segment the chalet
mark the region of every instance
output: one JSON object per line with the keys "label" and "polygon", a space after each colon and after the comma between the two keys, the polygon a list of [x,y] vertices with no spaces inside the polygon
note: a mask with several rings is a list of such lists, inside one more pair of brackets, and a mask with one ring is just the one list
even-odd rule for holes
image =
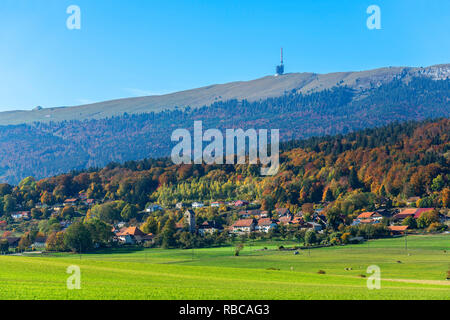
{"label": "chalet", "polygon": [[236,221],[232,226],[232,232],[237,234],[250,233],[254,231],[255,229],[256,224],[254,219],[243,219]]}
{"label": "chalet", "polygon": [[272,219],[268,218],[261,218],[260,220],[259,218],[256,228],[257,231],[267,233],[272,229],[276,228],[277,226],[277,224]]}
{"label": "chalet", "polygon": [[392,235],[398,235],[405,234],[405,233],[408,228],[408,226],[388,226],[388,228],[391,232]]}
{"label": "chalet", "polygon": [[204,236],[206,234],[213,234],[216,232],[220,232],[221,230],[220,226],[217,225],[215,221],[206,221],[200,225],[199,230],[198,230],[200,235]]}
{"label": "chalet", "polygon": [[195,202],[193,203],[192,204],[192,208],[200,208],[204,207],[204,204],[200,202]]}

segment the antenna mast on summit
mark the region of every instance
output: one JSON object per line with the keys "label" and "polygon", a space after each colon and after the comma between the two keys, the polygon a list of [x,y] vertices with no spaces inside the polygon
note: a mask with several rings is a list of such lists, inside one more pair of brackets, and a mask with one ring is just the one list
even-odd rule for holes
{"label": "antenna mast on summit", "polygon": [[283,75],[284,73],[284,69],[283,52],[283,48],[281,48],[280,53],[280,57],[281,63],[276,68],[276,74],[275,74],[276,76]]}

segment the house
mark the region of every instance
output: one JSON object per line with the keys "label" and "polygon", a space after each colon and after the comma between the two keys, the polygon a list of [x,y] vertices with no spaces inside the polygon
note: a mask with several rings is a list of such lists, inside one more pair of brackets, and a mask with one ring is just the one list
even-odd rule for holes
{"label": "house", "polygon": [[193,203],[192,204],[192,208],[200,208],[204,207],[204,204],[200,202],[195,202]]}
{"label": "house", "polygon": [[79,193],[79,199],[84,201],[85,200],[87,199],[87,194],[83,192],[81,193]]}
{"label": "house", "polygon": [[257,231],[267,233],[272,229],[277,227],[277,224],[272,219],[268,218],[261,218],[260,220],[259,218],[256,228]]}
{"label": "house", "polygon": [[237,234],[250,233],[254,231],[255,230],[255,226],[256,224],[254,219],[243,219],[236,221],[232,226],[232,232]]}
{"label": "house", "polygon": [[282,217],[286,216],[291,215],[291,213],[289,209],[287,208],[277,208],[279,209],[275,209],[275,213],[276,213],[280,216],[278,217]]}
{"label": "house", "polygon": [[0,220],[0,228],[2,228],[7,226],[7,221],[2,220],[1,222]]}
{"label": "house", "polygon": [[353,221],[352,225],[367,224],[375,224],[381,222],[381,221],[383,218],[384,217],[380,214],[376,212],[364,212],[360,214],[359,214],[357,218]]}
{"label": "house", "polygon": [[322,229],[322,225],[314,222],[307,222],[306,225],[308,228],[313,229],[316,231],[321,231]]}
{"label": "house", "polygon": [[381,209],[379,209],[375,211],[377,213],[384,217],[389,218],[393,215],[392,214],[390,210],[383,208]]}
{"label": "house", "polygon": [[288,216],[283,216],[278,219],[278,224],[287,225],[291,224],[292,220],[292,216],[290,215],[286,215]]}
{"label": "house", "polygon": [[126,244],[134,244],[139,243],[148,236],[152,239],[153,235],[149,234],[148,235],[143,232],[137,227],[127,227],[129,228],[124,228],[119,231],[116,235],[121,243]]}
{"label": "house", "polygon": [[20,237],[7,237],[6,239],[8,243],[10,248],[16,248],[18,246],[20,239]]}
{"label": "house", "polygon": [[86,199],[85,201],[84,199],[84,204],[90,206],[94,205],[95,204],[95,200],[93,199]]}
{"label": "house", "polygon": [[414,197],[411,197],[406,200],[406,202],[408,206],[415,205],[417,202],[418,201],[420,200],[420,197],[416,197],[418,196]]}
{"label": "house", "polygon": [[210,206],[213,207],[219,207],[225,204],[224,202],[220,201],[214,201],[216,202],[212,202]]}
{"label": "house", "polygon": [[45,247],[45,246],[47,239],[46,237],[36,237],[36,238],[33,244],[31,245],[36,248],[37,247]]}
{"label": "house", "polygon": [[29,219],[30,212],[26,211],[21,211],[23,212],[15,212],[11,214],[11,216],[14,220],[25,219]]}
{"label": "house", "polygon": [[408,208],[393,216],[394,220],[399,221],[401,221],[407,218],[408,217],[414,217],[415,214],[417,210],[417,208]]}
{"label": "house", "polygon": [[158,211],[162,211],[163,209],[160,205],[156,204],[151,204],[147,206],[144,211],[147,213],[152,213]]}
{"label": "house", "polygon": [[221,228],[217,225],[215,221],[206,221],[202,223],[199,228],[199,233],[202,237],[203,236],[206,234],[213,234],[216,232],[220,232]]}
{"label": "house", "polygon": [[176,205],[176,209],[183,209],[185,205],[184,204],[183,202],[178,202]]}
{"label": "house", "polygon": [[383,217],[379,213],[375,212],[364,212],[359,215],[358,215],[357,219],[361,220],[366,219],[377,220],[381,220]]}
{"label": "house", "polygon": [[414,216],[415,219],[418,219],[422,214],[426,212],[430,212],[434,210],[434,208],[418,208],[415,213]]}
{"label": "house", "polygon": [[234,202],[234,206],[238,207],[242,207],[247,205],[250,203],[247,201],[242,200],[238,200]]}
{"label": "house", "polygon": [[398,235],[405,234],[405,233],[408,228],[408,226],[388,226],[388,228],[391,232],[392,235]]}
{"label": "house", "polygon": [[433,208],[408,208],[393,216],[394,220],[399,221],[406,219],[408,217],[413,217],[414,219],[418,219],[423,213],[432,211],[435,209]]}
{"label": "house", "polygon": [[381,223],[381,221],[380,220],[370,219],[355,219],[352,224],[354,226],[361,224],[374,224]]}
{"label": "house", "polygon": [[67,199],[64,201],[64,205],[69,206],[75,206],[77,204],[78,200],[78,198],[69,198],[71,199]]}
{"label": "house", "polygon": [[262,218],[268,218],[269,216],[269,212],[267,211],[261,211],[260,216]]}

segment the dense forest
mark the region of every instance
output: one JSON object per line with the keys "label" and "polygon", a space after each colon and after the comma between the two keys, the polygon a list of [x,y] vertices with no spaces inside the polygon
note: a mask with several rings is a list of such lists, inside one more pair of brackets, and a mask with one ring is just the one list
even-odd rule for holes
{"label": "dense forest", "polygon": [[[442,117],[450,117],[449,101],[450,97],[450,80],[432,80],[425,78],[414,78],[407,82],[400,78],[388,83],[359,92],[344,86],[337,86],[330,90],[307,94],[300,94],[294,90],[281,97],[252,102],[235,100],[215,103],[201,108],[169,111],[135,115],[125,114],[119,117],[99,120],[73,121],[41,123],[0,127],[0,181],[16,183],[28,176],[41,178],[63,173],[74,169],[78,170],[104,166],[111,162],[123,163],[127,161],[168,156],[174,144],[170,140],[171,132],[178,128],[192,129],[194,120],[202,120],[204,129],[251,128],[280,129],[281,140],[289,141],[317,136],[344,134],[366,128],[378,127],[396,121],[421,120]],[[372,137],[366,137],[359,141],[352,141],[353,145],[374,148],[377,140]],[[346,137],[343,141],[343,153],[349,143]],[[316,148],[322,148],[318,142]]]}
{"label": "dense forest", "polygon": [[88,198],[110,201],[121,200],[143,209],[148,202],[155,202],[169,206],[181,201],[259,200],[267,210],[277,207],[298,207],[306,203],[331,202],[342,199],[355,192],[368,194],[372,197],[381,197],[399,202],[413,196],[418,196],[430,206],[440,207],[449,205],[450,159],[450,119],[443,119],[438,121],[410,122],[399,124],[390,124],[383,127],[330,137],[312,138],[302,141],[285,143],[282,148],[280,173],[272,177],[260,177],[258,165],[173,165],[169,159],[149,159],[138,161],[128,161],[123,164],[111,163],[102,169],[82,170],[40,180],[29,177],[23,180],[16,186],[0,184],[0,214],[7,214],[17,210],[29,210],[39,203],[50,205],[64,202],[65,199],[78,196],[80,192],[86,193]]}

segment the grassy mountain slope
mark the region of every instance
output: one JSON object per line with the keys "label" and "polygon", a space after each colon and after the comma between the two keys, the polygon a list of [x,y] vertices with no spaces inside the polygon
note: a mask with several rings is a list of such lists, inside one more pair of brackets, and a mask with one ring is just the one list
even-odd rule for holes
{"label": "grassy mountain slope", "polygon": [[326,74],[304,73],[293,73],[280,76],[268,76],[250,81],[230,82],[232,83],[214,85],[165,95],[120,99],[79,106],[37,109],[32,111],[9,111],[0,113],[0,125],[5,125],[27,123],[72,120],[99,119],[126,114],[134,114],[172,110],[178,107],[182,109],[188,106],[195,108],[221,101],[226,101],[234,99],[240,100],[257,101],[272,97],[278,97],[283,95],[287,92],[296,92],[307,93],[316,92],[331,88],[337,85],[346,86],[358,90],[363,90],[375,87],[388,82],[399,76],[403,76],[405,79],[420,75],[426,76],[432,79],[444,79],[450,75],[450,64],[423,68],[393,67],[357,72],[343,72]]}

